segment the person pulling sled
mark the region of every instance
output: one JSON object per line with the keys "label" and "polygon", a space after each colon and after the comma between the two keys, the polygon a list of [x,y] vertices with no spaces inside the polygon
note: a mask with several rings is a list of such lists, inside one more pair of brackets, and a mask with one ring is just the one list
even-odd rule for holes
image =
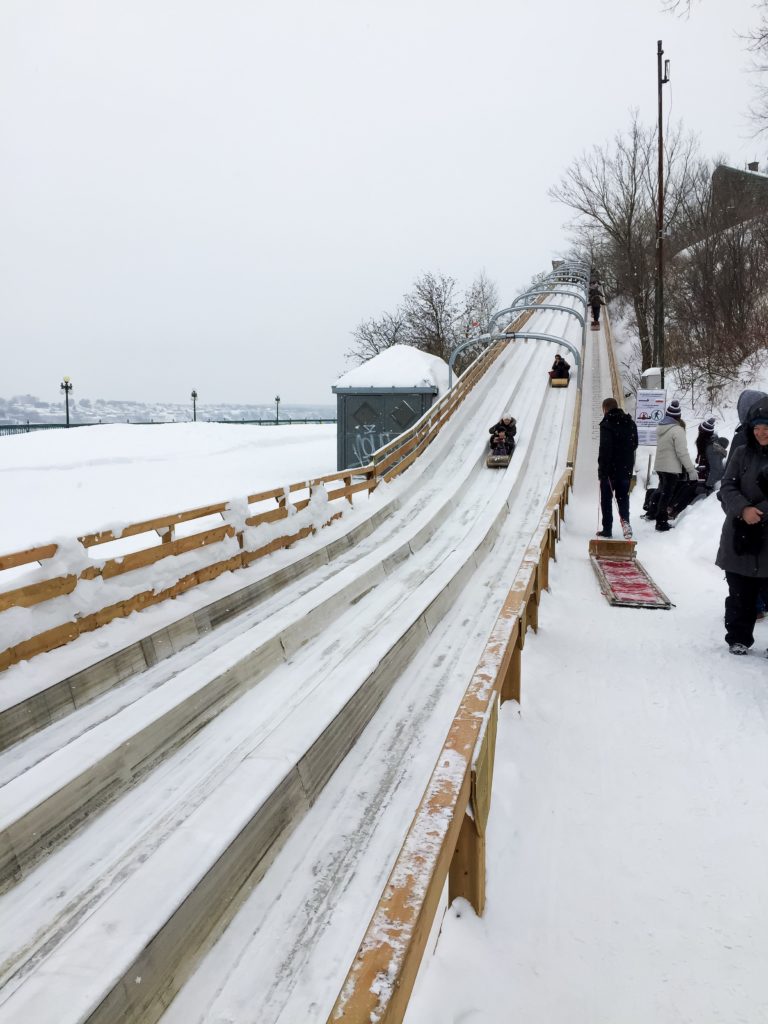
{"label": "person pulling sled", "polygon": [[615,398],[609,397],[602,402],[603,418],[600,422],[600,437],[598,457],[598,476],[600,487],[600,500],[602,519],[602,528],[597,535],[603,538],[612,538],[614,498],[617,505],[623,534],[626,539],[631,539],[629,500],[630,483],[634,467],[635,453],[638,443],[637,429],[632,417],[620,409]]}
{"label": "person pulling sled", "polygon": [[595,330],[599,329],[599,319],[601,306],[605,305],[605,300],[598,286],[590,289],[589,296],[589,304],[591,308],[592,316],[591,328]]}

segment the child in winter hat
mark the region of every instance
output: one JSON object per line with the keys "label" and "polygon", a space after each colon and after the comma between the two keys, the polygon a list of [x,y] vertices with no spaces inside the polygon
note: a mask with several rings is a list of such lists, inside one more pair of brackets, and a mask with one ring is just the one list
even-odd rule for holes
{"label": "child in winter hat", "polygon": [[681,407],[678,400],[676,399],[670,402],[666,409],[666,415],[679,420],[681,416]]}

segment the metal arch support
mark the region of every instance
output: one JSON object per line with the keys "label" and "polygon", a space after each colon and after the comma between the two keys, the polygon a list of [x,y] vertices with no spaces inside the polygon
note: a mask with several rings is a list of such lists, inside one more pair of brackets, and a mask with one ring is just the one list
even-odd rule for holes
{"label": "metal arch support", "polygon": [[517,312],[524,309],[541,310],[549,310],[562,311],[575,315],[584,329],[585,323],[585,319],[583,315],[576,310],[569,307],[554,304],[540,303],[529,303],[517,305],[517,299],[512,306],[498,311],[491,319],[488,326],[488,333],[492,333],[494,327],[499,319],[504,315]]}
{"label": "metal arch support", "polygon": [[548,310],[561,311],[575,316],[579,321],[582,328],[585,326],[585,318],[578,310],[565,306],[557,304],[541,303],[527,303],[523,304],[516,304],[514,309],[519,310],[525,310],[529,309],[536,310]]}
{"label": "metal arch support", "polygon": [[523,330],[507,334],[493,335],[490,339],[494,341],[506,339],[511,340],[518,338],[523,338],[533,340],[539,340],[562,345],[570,351],[574,358],[576,363],[578,374],[578,383],[581,384],[582,368],[582,364],[581,355],[577,347],[572,343],[559,336],[546,333]]}
{"label": "metal arch support", "polygon": [[512,306],[497,311],[492,317],[488,325],[488,334],[492,333],[493,329],[497,322],[502,316],[515,312],[516,308],[513,304]]}
{"label": "metal arch support", "polygon": [[[553,287],[542,287],[529,290],[517,296],[513,304],[518,302],[522,299],[537,295],[544,294],[562,295],[580,300],[586,305],[586,298],[583,294],[583,290],[571,291],[567,291],[564,289]],[[580,289],[579,285],[574,284],[572,288]]]}
{"label": "metal arch support", "polygon": [[490,339],[494,341],[503,339],[512,340],[518,338],[524,338],[532,340],[539,340],[554,343],[563,346],[569,350],[575,359],[577,368],[577,382],[579,386],[581,385],[582,373],[582,365],[581,354],[574,344],[556,335],[538,332],[522,330],[508,334],[494,335]]}
{"label": "metal arch support", "polygon": [[563,346],[569,350],[575,359],[578,373],[578,383],[581,384],[582,368],[581,354],[574,344],[558,336],[545,333],[522,330],[514,332],[493,334],[489,332],[464,342],[452,352],[449,362],[449,389],[452,385],[454,361],[461,351],[473,345],[483,342],[487,343],[502,340],[508,341],[523,338],[551,342]]}
{"label": "metal arch support", "polygon": [[[453,350],[449,359],[449,380],[448,384],[449,390],[452,386],[453,380],[453,367],[456,359],[462,351],[479,343],[486,343],[496,339],[488,332],[468,340],[463,343]],[[511,338],[513,335],[502,335],[496,337],[502,337]]]}

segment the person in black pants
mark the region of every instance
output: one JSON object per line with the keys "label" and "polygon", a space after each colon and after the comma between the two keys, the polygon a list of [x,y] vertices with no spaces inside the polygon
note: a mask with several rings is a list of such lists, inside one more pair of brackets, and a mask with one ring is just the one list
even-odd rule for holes
{"label": "person in black pants", "polygon": [[637,430],[633,419],[619,408],[617,400],[611,397],[602,402],[603,418],[600,423],[600,442],[598,456],[598,477],[600,484],[600,493],[602,520],[602,529],[597,535],[608,539],[612,536],[613,500],[615,495],[625,534],[631,536],[629,523],[629,490],[638,440]]}
{"label": "person in black pants", "polygon": [[732,654],[745,655],[753,644],[759,592],[768,582],[768,400],[751,410],[744,431],[745,443],[734,452],[721,483],[720,498],[726,517],[722,530],[716,564],[725,571],[729,592],[725,602],[726,641]]}

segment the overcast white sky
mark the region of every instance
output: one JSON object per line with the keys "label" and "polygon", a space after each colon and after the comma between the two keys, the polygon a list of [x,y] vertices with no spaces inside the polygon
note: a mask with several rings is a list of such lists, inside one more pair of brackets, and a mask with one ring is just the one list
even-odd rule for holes
{"label": "overcast white sky", "polygon": [[751,0],[702,0],[688,21],[661,13],[659,0],[295,0],[0,0],[0,395],[31,393],[53,401],[63,374],[73,377],[76,397],[185,401],[194,386],[202,401],[261,402],[279,392],[286,403],[332,401],[330,386],[343,369],[351,331],[360,319],[394,307],[419,273],[439,269],[466,284],[484,267],[506,302],[565,245],[566,212],[545,194],[576,154],[627,124],[632,106],[650,123],[656,116],[656,40],[662,37],[673,80],[665,89],[666,110],[698,134],[706,155],[725,154],[734,165],[765,158],[766,144],[752,139],[746,117],[751,91],[747,56],[739,37],[755,19]]}

